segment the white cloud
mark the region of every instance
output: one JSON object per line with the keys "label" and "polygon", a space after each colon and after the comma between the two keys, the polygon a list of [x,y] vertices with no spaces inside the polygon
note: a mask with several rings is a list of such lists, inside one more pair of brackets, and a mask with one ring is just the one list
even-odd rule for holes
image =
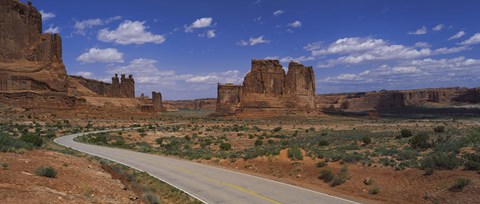
{"label": "white cloud", "polygon": [[98,32],[98,40],[105,42],[113,42],[124,45],[131,44],[138,44],[151,43],[160,44],[165,41],[165,37],[162,35],[157,35],[145,30],[149,27],[144,26],[145,22],[136,21],[132,21],[126,20],[120,24],[116,30],[111,31],[107,29],[103,29]]}
{"label": "white cloud", "polygon": [[46,21],[55,17],[57,16],[55,14],[51,12],[47,12],[43,10],[40,11],[40,12],[42,16],[42,20],[45,21]]}
{"label": "white cloud", "polygon": [[391,44],[383,39],[361,38],[354,37],[352,38],[344,38],[332,43],[327,47],[323,49],[318,49],[319,45],[306,47],[311,50],[312,56],[341,55],[335,59],[329,59],[326,64],[319,64],[318,67],[330,67],[339,64],[356,64],[371,61],[404,60],[407,59],[413,59],[435,55],[455,53],[470,49],[466,46],[452,47],[450,48],[446,47],[433,50],[429,48],[430,44],[421,42],[414,45],[416,46],[407,46],[395,44]]}
{"label": "white cloud", "polygon": [[75,21],[74,29],[76,30],[75,33],[81,35],[85,35],[87,30],[97,26],[106,25],[117,20],[119,20],[123,17],[119,16],[113,16],[115,17],[111,17],[105,20],[99,18],[82,20],[83,21]]}
{"label": "white cloud", "polygon": [[215,30],[208,30],[206,34],[207,38],[212,38],[216,37],[216,35]]}
{"label": "white cloud", "polygon": [[90,78],[94,75],[93,74],[92,72],[80,71],[75,73],[74,74],[74,75],[79,76],[81,76],[85,78]]}
{"label": "white cloud", "polygon": [[259,44],[267,44],[271,42],[272,41],[264,39],[264,35],[260,36],[256,38],[251,38],[247,41],[243,40],[239,41],[237,44],[241,46],[253,46]]}
{"label": "white cloud", "polygon": [[44,33],[53,33],[51,34],[55,33],[59,33],[61,29],[60,28],[60,27],[52,25],[50,25],[49,28],[44,31]]}
{"label": "white cloud", "polygon": [[273,13],[274,16],[279,16],[285,13],[285,11],[283,10],[277,10],[274,12]]}
{"label": "white cloud", "polygon": [[462,45],[471,45],[480,43],[480,33],[477,33],[473,35],[473,36],[466,40],[460,43]]}
{"label": "white cloud", "polygon": [[425,42],[418,42],[413,46],[421,48],[427,48],[432,46],[428,43],[426,42]]}
{"label": "white cloud", "polygon": [[439,24],[432,28],[433,31],[440,31],[444,29],[446,27],[442,24]]}
{"label": "white cloud", "polygon": [[238,84],[242,81],[243,77],[243,76],[240,75],[240,71],[236,70],[231,70],[229,71],[216,73],[218,72],[216,72],[203,75],[194,76],[187,79],[184,81],[191,83],[202,83],[209,84],[226,83],[231,83]]}
{"label": "white cloud", "polygon": [[[312,50],[312,55],[315,56],[330,54],[350,53],[375,49],[384,46],[388,43],[381,39],[361,38],[355,37],[351,37],[353,38],[347,38],[339,39],[336,41],[330,44],[328,48],[324,49],[316,49]],[[317,48],[320,45],[316,44]]]}
{"label": "white cloud", "polygon": [[465,32],[463,31],[459,31],[459,32],[449,38],[448,40],[451,40],[458,39],[465,35]]}
{"label": "white cloud", "polygon": [[298,28],[302,26],[302,23],[298,20],[297,20],[293,22],[288,24],[287,26],[294,28]]}
{"label": "white cloud", "polygon": [[446,47],[435,49],[432,54],[436,55],[439,54],[446,54],[457,53],[462,51],[469,50],[470,48],[466,46],[461,46],[457,47],[453,47],[449,48]]}
{"label": "white cloud", "polygon": [[101,49],[97,48],[92,48],[87,51],[89,52],[84,53],[78,57],[77,58],[76,60],[83,63],[94,63],[99,62],[106,63],[115,62],[119,63],[123,62],[123,56],[124,54],[120,52],[116,49],[112,48]]}
{"label": "white cloud", "polygon": [[80,21],[76,21],[74,27],[76,29],[76,33],[81,35],[85,35],[86,28],[87,29],[89,29],[93,27],[102,25],[104,24],[103,20],[102,20],[98,18],[94,19],[89,19]]}
{"label": "white cloud", "polygon": [[204,17],[206,18],[201,18],[196,20],[189,26],[185,25],[185,32],[193,32],[194,29],[196,29],[210,27],[212,24],[213,18],[209,17]]}
{"label": "white cloud", "polygon": [[408,34],[413,35],[423,35],[427,33],[427,28],[424,26],[420,28],[415,31],[411,32],[408,32]]}
{"label": "white cloud", "polygon": [[303,49],[309,51],[320,50],[321,46],[322,46],[322,42],[311,42],[313,43],[309,43],[303,47]]}
{"label": "white cloud", "polygon": [[[383,87],[393,87],[404,86],[408,87],[414,85],[415,82],[423,86],[431,84],[443,85],[447,82],[462,83],[470,83],[480,76],[480,72],[477,71],[480,67],[480,59],[468,59],[464,57],[454,57],[456,58],[434,59],[429,58],[425,59],[401,62],[400,64],[394,66],[382,65],[376,68],[370,70],[366,70],[358,74],[352,73],[346,73],[331,77],[327,77],[319,80],[319,82],[325,84],[341,86],[365,84],[377,84]],[[406,85],[405,81],[410,81]]]}
{"label": "white cloud", "polygon": [[288,56],[286,57],[280,58],[279,61],[283,63],[287,63],[291,61],[299,62],[300,63],[302,62],[315,60],[315,58],[311,56],[302,56],[295,58]]}

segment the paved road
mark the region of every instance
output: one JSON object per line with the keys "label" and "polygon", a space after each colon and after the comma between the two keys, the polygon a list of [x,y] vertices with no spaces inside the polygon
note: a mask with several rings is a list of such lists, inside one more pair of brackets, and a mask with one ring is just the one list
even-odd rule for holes
{"label": "paved road", "polygon": [[[257,204],[266,203],[270,204],[287,203],[306,203],[310,204],[315,203],[355,203],[355,202],[282,183],[258,177],[228,170],[188,161],[170,158],[127,150],[86,144],[72,141],[76,137],[86,133],[80,133],[59,137],[54,140],[55,143],[68,147],[93,155],[117,162],[147,173],[187,193],[205,203],[253,203]],[[105,131],[96,131],[91,133],[107,132],[112,130]]]}

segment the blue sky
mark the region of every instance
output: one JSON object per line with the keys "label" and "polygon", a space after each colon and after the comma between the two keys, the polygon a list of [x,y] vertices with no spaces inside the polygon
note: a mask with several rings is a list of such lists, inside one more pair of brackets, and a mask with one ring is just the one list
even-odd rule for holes
{"label": "blue sky", "polygon": [[457,86],[480,87],[480,23],[479,1],[455,1],[407,0],[403,1],[359,0],[314,1],[310,0],[241,0],[235,1],[213,0],[199,1],[105,0],[100,1],[86,0],[63,3],[53,0],[33,1],[33,5],[44,14],[44,32],[60,32],[63,40],[63,57],[68,73],[108,81],[114,73],[134,74],[137,94],[160,90],[165,99],[186,99],[216,97],[217,82],[241,83],[245,74],[250,70],[251,59],[277,58],[286,67],[291,59],[315,68],[317,93],[325,93]]}

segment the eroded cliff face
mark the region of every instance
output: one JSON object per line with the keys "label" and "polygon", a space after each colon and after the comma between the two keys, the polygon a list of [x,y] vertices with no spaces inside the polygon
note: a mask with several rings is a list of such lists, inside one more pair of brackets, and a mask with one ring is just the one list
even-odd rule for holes
{"label": "eroded cliff face", "polygon": [[480,93],[478,88],[468,89],[470,88],[434,88],[430,89],[404,90],[393,91],[367,92],[352,93],[332,94],[316,95],[316,104],[318,110],[333,109],[345,111],[357,111],[391,109],[396,109],[406,107],[431,106],[446,107],[454,105],[472,104],[476,104],[480,103]]}
{"label": "eroded cliff face", "polygon": [[[59,34],[42,34],[42,18],[40,12],[29,3],[28,5],[15,0],[0,0],[0,101],[14,105],[25,106],[29,103],[32,103],[27,106],[34,106],[43,107],[62,102],[63,106],[71,107],[77,99],[68,99],[67,93],[68,85],[67,75],[62,58],[62,42]],[[32,98],[38,99],[36,103]]]}
{"label": "eroded cliff face", "polygon": [[80,96],[96,96],[118,98],[135,98],[135,84],[133,76],[131,75],[127,78],[123,73],[120,79],[116,73],[112,79],[112,83],[108,83],[92,79],[88,79],[80,76],[69,76],[70,86],[76,86],[72,87],[78,94]]}
{"label": "eroded cliff face", "polygon": [[278,61],[279,60],[252,60],[252,65],[251,70],[244,78],[243,86],[229,84],[223,85],[219,84],[218,88],[217,107],[217,113],[222,114],[247,114],[258,113],[287,114],[310,113],[315,111],[315,79],[312,67],[307,67],[295,62],[291,62],[287,74]]}
{"label": "eroded cliff face", "polygon": [[62,45],[60,35],[56,34],[42,34],[42,21],[40,12],[31,5],[26,5],[16,0],[2,0],[0,3],[0,84],[0,91],[26,91],[30,90],[34,91],[63,92],[67,92],[67,77],[65,67],[62,60]]}

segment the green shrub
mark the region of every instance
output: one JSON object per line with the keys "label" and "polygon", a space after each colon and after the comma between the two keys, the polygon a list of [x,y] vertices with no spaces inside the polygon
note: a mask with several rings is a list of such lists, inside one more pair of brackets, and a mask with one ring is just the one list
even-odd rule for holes
{"label": "green shrub", "polygon": [[426,149],[430,147],[431,145],[429,142],[429,135],[425,133],[419,133],[410,139],[409,142],[410,146],[415,149]]}
{"label": "green shrub", "polygon": [[0,152],[11,152],[15,151],[19,149],[28,149],[32,146],[31,145],[21,140],[19,140],[3,134],[0,134]]}
{"label": "green shrub", "polygon": [[334,176],[333,171],[330,169],[324,169],[320,171],[320,176],[318,178],[322,180],[327,183],[331,182],[333,180]]}
{"label": "green shrub", "polygon": [[449,153],[451,154],[440,152],[435,152],[429,154],[422,159],[421,164],[421,168],[425,170],[428,169],[449,170],[457,168],[460,164],[461,160],[458,159],[455,154]]}
{"label": "green shrub", "polygon": [[462,190],[471,183],[471,181],[470,179],[461,177],[462,178],[457,178],[454,183],[449,189],[450,191],[454,192],[458,192]]}
{"label": "green shrub", "polygon": [[372,187],[374,188],[369,189],[369,194],[374,195],[378,194],[380,191],[381,190],[377,187]]}
{"label": "green shrub", "polygon": [[402,129],[401,132],[401,136],[404,138],[411,137],[413,135],[412,131],[406,129]]}
{"label": "green shrub", "polygon": [[259,139],[258,138],[255,142],[255,146],[262,146],[263,144],[263,140]]}
{"label": "green shrub", "polygon": [[220,145],[220,149],[223,150],[227,151],[231,150],[231,144],[227,143],[221,143]]}
{"label": "green shrub", "polygon": [[349,179],[350,179],[349,170],[348,172],[348,167],[345,163],[345,165],[343,165],[339,172],[337,174],[334,178],[330,185],[333,187],[336,186],[340,185],[344,183]]}
{"label": "green shrub", "polygon": [[326,161],[323,161],[319,162],[316,164],[317,168],[319,168],[324,167],[328,165]]}
{"label": "green shrub", "polygon": [[296,147],[292,147],[294,148],[289,148],[287,154],[290,159],[294,161],[299,160],[303,160],[303,156],[301,151],[300,148]]}
{"label": "green shrub", "polygon": [[144,201],[149,204],[160,204],[160,201],[156,195],[152,193],[146,193],[143,197]]}
{"label": "green shrub", "polygon": [[57,174],[56,170],[52,167],[47,167],[44,166],[37,168],[35,172],[36,172],[37,175],[46,177],[51,178],[56,178]]}
{"label": "green shrub", "polygon": [[330,143],[326,140],[320,140],[319,142],[319,146],[328,146],[329,144]]}
{"label": "green shrub", "polygon": [[433,129],[435,131],[433,132],[440,133],[445,132],[445,127],[443,126],[438,126]]}
{"label": "green shrub", "polygon": [[369,177],[368,177],[364,180],[364,184],[366,185],[370,185],[373,184],[374,180]]}
{"label": "green shrub", "polygon": [[282,127],[277,127],[273,129],[273,132],[280,132],[282,129]]}
{"label": "green shrub", "polygon": [[43,139],[40,137],[35,135],[29,134],[26,134],[22,135],[20,139],[25,142],[29,143],[36,147],[41,147],[43,144]]}
{"label": "green shrub", "polygon": [[366,145],[367,145],[371,143],[371,137],[369,136],[363,136],[362,139],[361,139],[365,146]]}
{"label": "green shrub", "polygon": [[466,161],[464,164],[464,170],[473,170],[477,171],[480,170],[480,155],[476,154],[467,154],[463,156]]}

